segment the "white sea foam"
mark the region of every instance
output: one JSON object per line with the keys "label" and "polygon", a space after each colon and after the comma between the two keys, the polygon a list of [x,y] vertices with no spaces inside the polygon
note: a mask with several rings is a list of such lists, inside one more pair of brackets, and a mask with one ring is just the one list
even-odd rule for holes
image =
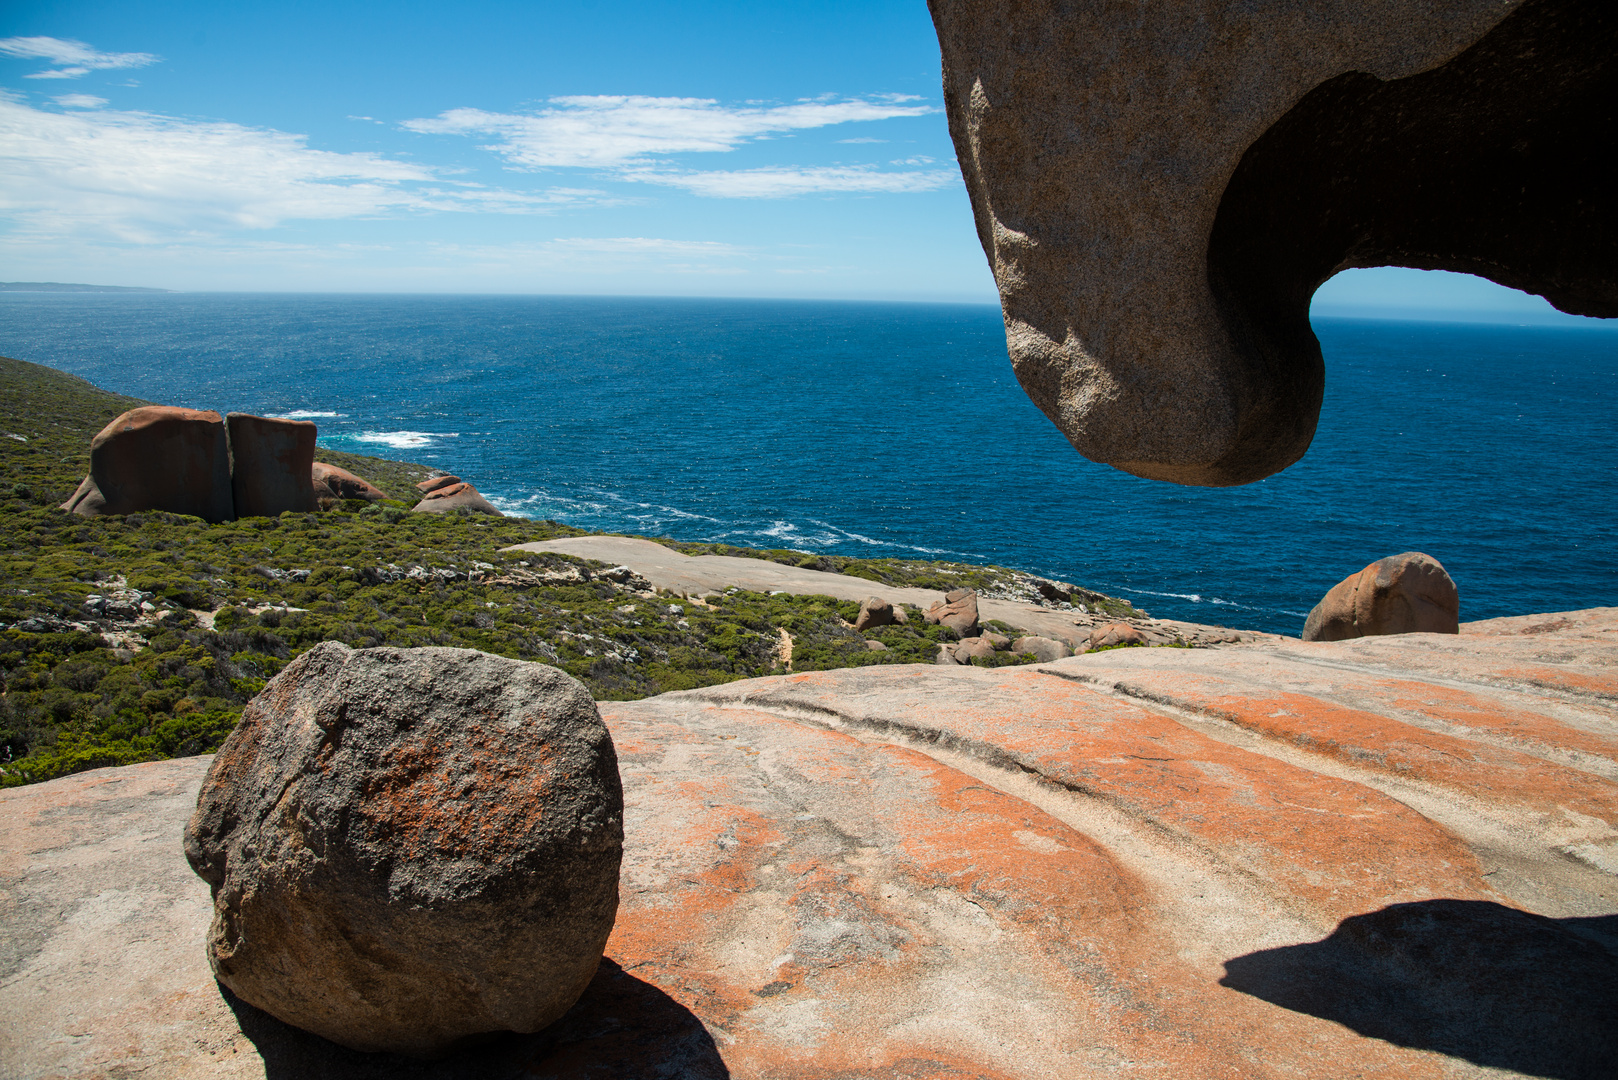
{"label": "white sea foam", "polygon": [[378,444],[398,449],[428,447],[436,444],[437,440],[444,438],[458,438],[460,433],[435,433],[412,431],[386,432],[366,431],[351,437],[357,441]]}
{"label": "white sea foam", "polygon": [[1215,597],[1204,597],[1200,594],[1192,594],[1158,591],[1117,586],[1118,591],[1137,595],[1152,596],[1185,600],[1194,603],[1206,603],[1219,606],[1228,606],[1242,610],[1266,612],[1272,614],[1280,614],[1304,618],[1308,614],[1281,609],[1276,609],[1242,604],[1237,602]]}
{"label": "white sea foam", "polygon": [[345,418],[348,414],[332,411],[300,410],[294,410],[288,412],[276,414],[269,414],[270,418],[293,420],[319,419],[326,418]]}

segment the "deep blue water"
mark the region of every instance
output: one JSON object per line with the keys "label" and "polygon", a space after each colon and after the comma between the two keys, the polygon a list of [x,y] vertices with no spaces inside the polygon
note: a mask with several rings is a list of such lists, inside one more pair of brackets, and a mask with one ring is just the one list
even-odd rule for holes
{"label": "deep blue water", "polygon": [[1316,320],[1329,369],[1325,404],[1314,448],[1286,473],[1240,489],[1186,489],[1141,480],[1083,460],[1020,392],[1009,368],[997,308],[970,306],[622,298],[0,294],[0,353],[74,372],[109,390],[190,407],[311,416],[329,446],[425,462],[462,474],[507,511],[586,527],[871,556],[917,556],[999,562],[1129,597],[1156,615],[1292,633],[1325,589],[1379,556],[1415,549],[1438,557],[1460,585],[1464,619],[1618,603],[1618,333],[1614,329]]}

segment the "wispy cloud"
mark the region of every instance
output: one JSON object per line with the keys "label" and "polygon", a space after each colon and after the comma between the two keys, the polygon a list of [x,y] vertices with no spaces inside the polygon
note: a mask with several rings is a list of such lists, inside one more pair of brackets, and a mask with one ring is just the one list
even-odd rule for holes
{"label": "wispy cloud", "polygon": [[838,144],[878,144],[887,143],[889,140],[874,137],[854,137],[845,139],[837,140]]}
{"label": "wispy cloud", "polygon": [[92,95],[79,93],[60,95],[53,98],[57,103],[65,107],[84,109],[97,109],[109,103],[107,99]]}
{"label": "wispy cloud", "polygon": [[445,180],[429,168],[371,153],[343,153],[311,149],[303,136],[221,122],[188,120],[147,113],[106,110],[64,113],[33,108],[13,97],[0,95],[0,208],[21,230],[37,235],[91,234],[129,242],[152,243],[200,232],[268,228],[287,220],[368,217],[407,211],[489,211],[507,213],[545,213],[561,207],[623,202],[594,189],[577,187],[521,192]]}
{"label": "wispy cloud", "polygon": [[926,115],[937,110],[909,96],[807,101],[784,105],[725,106],[712,99],[633,96],[574,96],[549,99],[548,107],[529,114],[496,113],[464,108],[447,111],[435,118],[407,120],[403,127],[421,133],[489,136],[497,140],[487,147],[520,168],[619,167],[648,163],[653,159],[679,153],[731,151],[743,144],[773,135],[839,124]]}
{"label": "wispy cloud", "polygon": [[0,54],[17,58],[46,60],[55,66],[46,71],[29,74],[25,78],[46,79],[76,78],[92,71],[146,66],[160,61],[160,57],[146,53],[109,53],[98,50],[80,41],[43,36],[25,36],[0,39]]}
{"label": "wispy cloud", "polygon": [[624,174],[625,179],[680,188],[701,196],[728,198],[778,198],[819,193],[910,193],[937,190],[959,181],[959,174],[946,170],[885,172],[868,167],[827,166],[823,167],[768,167],[748,170],[683,172],[650,170],[637,170]]}

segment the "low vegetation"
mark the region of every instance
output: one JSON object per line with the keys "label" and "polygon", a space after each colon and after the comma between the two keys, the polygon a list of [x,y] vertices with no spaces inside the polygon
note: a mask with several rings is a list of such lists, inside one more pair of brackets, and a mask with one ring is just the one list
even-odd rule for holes
{"label": "low vegetation", "polygon": [[[766,595],[737,590],[707,600],[653,593],[643,582],[584,559],[500,550],[516,544],[582,533],[553,521],[410,513],[425,467],[321,449],[321,458],[365,477],[391,496],[385,503],[348,502],[328,512],[245,519],[217,525],[164,512],[86,519],[57,510],[87,471],[89,439],[116,414],[141,404],[50,369],[0,358],[0,785],[25,784],[95,767],[209,752],[231,731],[244,704],[293,658],[322,640],[339,640],[355,647],[449,645],[553,664],[582,680],[599,700],[627,699],[781,672],[788,642],[792,671],[931,661],[950,633],[919,618],[862,635],[851,627],[859,605],[821,596]],[[893,584],[1008,594],[1036,579],[994,567],[826,556],[667,542],[684,550],[774,559]],[[1017,663],[1032,658],[1003,653],[979,663]],[[1132,614],[1127,604],[1084,592],[1118,608]]]}

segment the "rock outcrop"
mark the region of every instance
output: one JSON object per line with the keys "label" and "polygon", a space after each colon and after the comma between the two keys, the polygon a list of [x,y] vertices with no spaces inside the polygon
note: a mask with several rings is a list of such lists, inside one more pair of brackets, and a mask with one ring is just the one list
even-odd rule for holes
{"label": "rock outcrop", "polygon": [[929,0],[943,55],[945,107],[982,243],[1000,290],[1010,355],[1021,386],[1084,456],[1137,475],[1188,484],[1225,485],[1255,481],[1298,460],[1314,436],[1325,372],[1307,314],[1314,289],[1341,269],[1388,264],[1468,272],[1544,296],[1564,312],[1618,317],[1618,205],[1610,196],[1618,135],[1618,10],[1607,0],[1344,0],[1284,5],[1198,0],[1127,8],[1040,0]]}
{"label": "rock outcrop", "polygon": [[885,626],[907,624],[908,617],[903,608],[897,607],[882,597],[872,596],[863,601],[854,625],[855,629],[860,632]]}
{"label": "rock outcrop", "polygon": [[1011,651],[1015,653],[1027,653],[1033,655],[1042,663],[1046,663],[1072,656],[1074,653],[1067,643],[1040,636],[1020,636],[1011,643]]}
{"label": "rock outcrop", "polygon": [[315,461],[311,468],[311,479],[316,498],[353,499],[362,499],[373,502],[381,501],[387,497],[386,493],[362,478],[348,471],[326,463]]}
{"label": "rock outcrop", "polygon": [[961,589],[948,592],[942,601],[936,602],[926,610],[924,617],[926,622],[940,625],[955,632],[960,637],[971,637],[977,633],[979,614],[977,593],[970,589]]}
{"label": "rock outcrop", "polygon": [[415,484],[416,488],[424,495],[454,485],[463,483],[460,477],[450,474],[442,473]]}
{"label": "rock outcrop", "polygon": [[1301,636],[1306,641],[1333,641],[1365,636],[1411,633],[1457,633],[1459,624],[1458,588],[1439,562],[1420,552],[1408,552],[1381,559],[1334,586],[1309,613]]}
{"label": "rock outcrop", "polygon": [[235,517],[275,517],[284,512],[312,512],[318,508],[311,482],[317,431],[315,423],[256,416],[232,411],[226,416],[231,462],[231,479]]}
{"label": "rock outcrop", "polygon": [[1094,649],[1108,648],[1118,646],[1145,646],[1150,644],[1149,640],[1139,628],[1123,622],[1116,622],[1095,627],[1091,632],[1089,638],[1089,646]]}
{"label": "rock outcrop", "polygon": [[428,491],[423,498],[413,509],[420,512],[443,513],[460,510],[503,516],[500,511],[474,488],[471,484],[459,481]]}
{"label": "rock outcrop", "polygon": [[218,413],[170,406],[144,406],[122,413],[92,439],[90,474],[62,509],[83,516],[115,515],[155,510],[198,517],[217,523],[235,517],[225,421]]}
{"label": "rock outcrop", "polygon": [[621,907],[600,969],[574,1009],[546,1031],[471,1048],[431,1065],[345,1051],[220,993],[197,944],[212,910],[176,845],[208,761],[185,759],[97,771],[0,793],[0,883],[8,932],[0,937],[0,1074],[21,1079],[113,1075],[326,1080],[653,1077],[813,1080],[840,1077],[1063,1079],[1128,1074],[1268,1080],[1353,1074],[1372,1080],[1607,1077],[1618,1054],[1618,889],[1618,608],[1467,624],[1459,635],[1098,652],[1038,667],[877,667],[779,676],[598,706],[618,751],[626,814]]}
{"label": "rock outcrop", "polygon": [[252,701],[212,764],[184,838],[187,859],[212,890],[215,912],[206,947],[214,973],[238,998],[300,1028],[357,1050],[434,1054],[486,1032],[537,1032],[567,1011],[593,977],[614,918],[622,840],[622,797],[612,743],[583,685],[553,668],[458,649],[360,650],[327,641],[295,660]]}

